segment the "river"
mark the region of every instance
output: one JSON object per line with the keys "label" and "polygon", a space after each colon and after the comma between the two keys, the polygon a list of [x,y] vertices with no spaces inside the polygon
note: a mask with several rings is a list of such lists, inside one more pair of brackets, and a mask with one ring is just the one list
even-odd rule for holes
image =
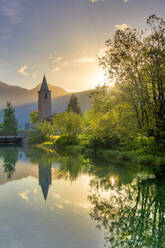
{"label": "river", "polygon": [[151,167],[143,168],[133,164],[115,165],[110,163],[106,164],[102,161],[92,158],[85,157],[79,154],[53,153],[48,153],[34,149],[14,148],[4,148],[0,148],[0,240],[0,248],[85,248],[122,247],[161,248],[165,247],[165,186],[164,173],[161,168],[155,170]]}

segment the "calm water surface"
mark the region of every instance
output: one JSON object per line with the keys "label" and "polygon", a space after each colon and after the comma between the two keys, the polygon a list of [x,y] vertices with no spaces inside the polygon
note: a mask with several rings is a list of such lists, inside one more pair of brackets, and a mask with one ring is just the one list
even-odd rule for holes
{"label": "calm water surface", "polygon": [[104,165],[101,161],[97,162],[79,155],[57,154],[50,154],[32,149],[24,150],[21,148],[0,148],[0,248],[79,248],[130,247],[144,248],[165,247],[165,186],[164,173],[160,167],[159,172],[155,171],[151,168],[140,168],[136,165],[126,164],[121,166],[109,164]]}

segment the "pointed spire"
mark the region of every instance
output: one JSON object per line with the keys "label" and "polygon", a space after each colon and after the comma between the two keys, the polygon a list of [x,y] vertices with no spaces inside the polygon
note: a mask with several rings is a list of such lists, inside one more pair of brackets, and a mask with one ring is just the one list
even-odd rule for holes
{"label": "pointed spire", "polygon": [[45,202],[46,202],[46,200],[48,195],[49,189],[50,184],[51,186],[51,180],[52,176],[51,171],[51,164],[39,163],[39,184],[41,187],[41,188]]}
{"label": "pointed spire", "polygon": [[49,189],[49,185],[41,185],[42,192],[44,197],[45,202],[46,202],[48,194]]}
{"label": "pointed spire", "polygon": [[44,75],[42,83],[40,90],[41,91],[49,91],[47,82],[46,77],[45,75]]}

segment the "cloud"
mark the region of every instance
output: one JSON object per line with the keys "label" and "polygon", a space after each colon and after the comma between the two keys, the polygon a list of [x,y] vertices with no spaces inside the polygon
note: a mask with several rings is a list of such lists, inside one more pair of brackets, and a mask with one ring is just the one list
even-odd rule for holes
{"label": "cloud", "polygon": [[52,69],[52,72],[56,72],[60,71],[60,67],[56,67]]}
{"label": "cloud", "polygon": [[128,3],[128,0],[122,0],[126,3]]}
{"label": "cloud", "polygon": [[132,27],[124,23],[120,25],[118,24],[115,25],[116,30],[119,30],[124,31],[129,28]]}
{"label": "cloud", "polygon": [[64,57],[60,56],[58,57],[51,62],[56,63],[62,60],[63,58]]}
{"label": "cloud", "polygon": [[19,195],[23,200],[28,201],[29,199],[30,198],[26,195],[29,193],[29,190],[26,190],[26,191],[19,193]]}
{"label": "cloud", "polygon": [[12,0],[14,1],[5,1],[4,5],[2,5],[2,10],[3,14],[9,18],[10,22],[15,24],[23,22],[22,21],[22,19],[20,13],[21,15],[21,8],[22,10],[20,3],[16,0]]}
{"label": "cloud", "polygon": [[78,58],[75,62],[78,64],[82,64],[93,63],[97,60],[96,59],[95,57],[83,57],[79,59]]}
{"label": "cloud", "polygon": [[26,72],[26,69],[28,69],[28,66],[27,65],[22,67],[17,71],[17,72],[25,76],[26,76],[30,75]]}

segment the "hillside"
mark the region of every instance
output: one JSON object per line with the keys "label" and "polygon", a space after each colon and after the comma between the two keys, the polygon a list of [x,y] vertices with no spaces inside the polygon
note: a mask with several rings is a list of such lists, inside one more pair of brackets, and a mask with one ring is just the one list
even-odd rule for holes
{"label": "hillside", "polygon": [[[12,86],[2,82],[0,82],[0,109],[3,109],[5,106],[7,101],[13,102],[11,103],[15,106],[17,106],[27,104],[34,102],[36,102],[38,97],[38,92],[40,88],[41,84],[40,84],[36,87],[35,88],[30,90],[17,86]],[[58,97],[61,96],[68,94],[68,92],[62,88],[57,86],[49,85],[49,87],[52,92],[52,98]]]}

